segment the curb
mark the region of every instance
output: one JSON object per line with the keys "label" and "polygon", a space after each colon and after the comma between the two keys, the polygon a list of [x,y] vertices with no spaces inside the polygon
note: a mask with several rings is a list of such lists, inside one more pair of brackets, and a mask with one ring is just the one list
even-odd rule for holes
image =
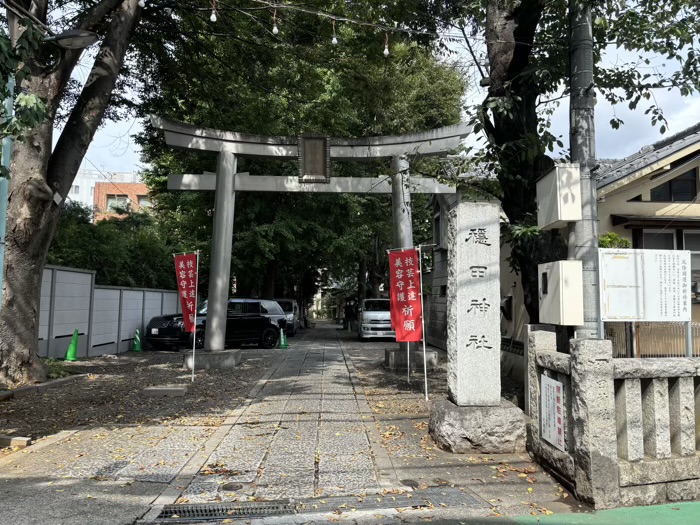
{"label": "curb", "polygon": [[44,383],[26,386],[4,392],[0,392],[0,402],[16,398],[20,398],[54,388],[58,387],[66,383],[85,377],[85,374],[78,374],[49,381]]}

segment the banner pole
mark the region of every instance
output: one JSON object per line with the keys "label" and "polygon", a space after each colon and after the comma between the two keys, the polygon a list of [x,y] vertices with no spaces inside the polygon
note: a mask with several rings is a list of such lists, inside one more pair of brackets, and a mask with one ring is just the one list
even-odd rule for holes
{"label": "banner pole", "polygon": [[196,267],[195,269],[197,278],[195,282],[195,305],[194,312],[193,335],[193,345],[192,366],[192,370],[191,381],[194,382],[195,378],[195,365],[196,361],[195,357],[196,351],[196,337],[197,315],[196,302],[198,299],[198,280],[199,276],[198,273],[199,253],[199,249],[194,253],[196,253]]}
{"label": "banner pole", "polygon": [[427,364],[426,359],[426,336],[424,319],[425,315],[424,303],[422,290],[422,255],[421,245],[418,246],[419,272],[421,307],[422,337],[423,349],[424,376],[425,398],[426,402],[429,401],[428,392]]}

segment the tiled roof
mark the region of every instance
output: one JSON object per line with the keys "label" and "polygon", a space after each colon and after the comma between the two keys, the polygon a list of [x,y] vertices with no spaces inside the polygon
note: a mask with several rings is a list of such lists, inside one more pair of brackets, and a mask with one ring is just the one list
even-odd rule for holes
{"label": "tiled roof", "polygon": [[605,160],[599,161],[600,165],[598,176],[598,188],[604,187],[646,167],[687,147],[700,142],[700,123],[655,143],[644,147],[638,152],[622,160],[607,165]]}

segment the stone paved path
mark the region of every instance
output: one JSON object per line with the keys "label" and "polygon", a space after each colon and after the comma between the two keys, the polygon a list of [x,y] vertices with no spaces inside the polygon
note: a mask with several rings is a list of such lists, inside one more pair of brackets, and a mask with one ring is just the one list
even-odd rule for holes
{"label": "stone paved path", "polygon": [[315,331],[314,339],[296,339],[290,349],[280,354],[280,362],[261,390],[243,412],[183,494],[181,502],[233,501],[250,497],[269,499],[355,494],[379,491],[379,484],[363,419],[368,417],[363,394],[355,390],[351,378],[351,373],[334,328]]}

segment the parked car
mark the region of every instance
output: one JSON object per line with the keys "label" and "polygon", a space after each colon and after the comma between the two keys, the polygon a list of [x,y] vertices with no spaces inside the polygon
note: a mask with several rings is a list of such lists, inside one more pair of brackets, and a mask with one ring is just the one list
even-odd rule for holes
{"label": "parked car", "polygon": [[297,301],[290,299],[274,299],[280,306],[285,313],[287,322],[286,329],[286,334],[289,336],[295,336],[298,329],[301,325],[300,320],[300,310]]}
{"label": "parked car", "polygon": [[[190,334],[184,331],[184,326],[183,315],[180,313],[153,317],[148,323],[146,328],[144,341],[154,349],[161,350],[177,349],[186,346],[188,342]],[[198,329],[202,327],[207,314],[207,303],[205,300],[197,309],[196,325]]]}
{"label": "parked car", "polygon": [[[237,298],[231,298],[228,303],[225,342],[226,346],[230,346],[242,344],[256,344],[264,348],[274,348],[279,338],[279,330],[286,328],[286,317],[282,309],[276,302],[268,300]],[[199,310],[195,334],[185,332],[181,314],[156,317],[149,322],[146,332],[146,341],[155,348],[182,347],[192,347],[193,343],[199,348],[203,348],[206,322],[207,305],[206,301]]]}
{"label": "parked car", "polygon": [[361,302],[358,314],[359,327],[358,330],[358,336],[360,340],[371,338],[395,338],[396,334],[391,325],[390,312],[390,299],[365,299]]}
{"label": "parked car", "polygon": [[[267,349],[274,348],[278,342],[280,330],[286,329],[286,315],[278,303],[272,300],[256,299],[243,299],[236,298],[228,300],[227,319],[225,339],[225,346],[237,346],[243,344],[254,344]],[[206,323],[206,319],[201,329],[197,327],[196,334],[196,348],[203,348]]]}

